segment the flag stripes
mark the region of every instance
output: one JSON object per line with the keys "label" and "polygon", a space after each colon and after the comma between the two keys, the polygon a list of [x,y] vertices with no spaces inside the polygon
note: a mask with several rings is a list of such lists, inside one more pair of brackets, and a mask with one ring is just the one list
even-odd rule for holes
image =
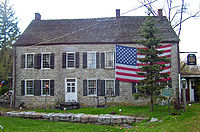
{"label": "flag stripes", "polygon": [[[145,58],[145,55],[142,55],[138,53],[137,52],[138,49],[148,49],[146,48],[139,48],[129,47],[118,45],[116,45],[116,62],[115,75],[117,80],[131,82],[137,82],[137,83],[146,78],[143,76],[138,75],[137,73],[142,71],[139,68],[144,65],[148,65],[149,64],[144,64],[139,61],[138,58],[142,58],[141,59]],[[168,45],[164,45],[157,48],[155,48],[159,51],[161,50],[164,52],[158,56],[160,57],[164,57],[171,58],[171,49],[172,45],[170,44]],[[163,71],[159,73],[166,73],[171,74],[170,69],[170,62],[164,63],[165,62],[161,62],[157,64],[165,64],[166,67],[161,69],[163,69]],[[166,79],[162,79],[162,81],[166,81],[171,79],[171,77],[170,77]]]}

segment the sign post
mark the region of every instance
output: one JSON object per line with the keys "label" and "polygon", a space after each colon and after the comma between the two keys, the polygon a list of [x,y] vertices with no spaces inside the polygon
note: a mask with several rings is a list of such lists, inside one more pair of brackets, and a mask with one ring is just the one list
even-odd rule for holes
{"label": "sign post", "polygon": [[171,115],[170,102],[170,97],[174,95],[174,89],[172,88],[163,88],[165,89],[161,89],[161,96],[167,97],[168,99],[169,115]]}

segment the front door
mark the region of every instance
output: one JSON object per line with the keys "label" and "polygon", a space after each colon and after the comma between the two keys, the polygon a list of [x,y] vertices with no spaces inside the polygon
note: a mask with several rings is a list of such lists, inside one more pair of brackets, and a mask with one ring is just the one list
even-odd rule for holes
{"label": "front door", "polygon": [[77,79],[67,78],[65,80],[65,102],[77,102]]}

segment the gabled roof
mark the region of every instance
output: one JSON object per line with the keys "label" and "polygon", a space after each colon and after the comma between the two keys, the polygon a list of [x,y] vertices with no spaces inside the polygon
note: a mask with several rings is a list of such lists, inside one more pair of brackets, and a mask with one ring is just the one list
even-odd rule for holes
{"label": "gabled roof", "polygon": [[[140,36],[141,32],[141,28],[143,23],[147,16],[121,16],[118,20],[114,17],[106,18],[84,19],[78,19],[44,20],[33,20],[15,44],[17,46],[25,46],[45,44],[57,44],[62,43],[60,44],[87,43],[133,43],[137,41],[142,39]],[[176,34],[170,25],[170,24],[166,17],[158,17],[156,16],[152,18],[157,22],[156,26],[158,30],[157,36],[163,40],[161,41],[172,42],[178,42],[179,40]]]}

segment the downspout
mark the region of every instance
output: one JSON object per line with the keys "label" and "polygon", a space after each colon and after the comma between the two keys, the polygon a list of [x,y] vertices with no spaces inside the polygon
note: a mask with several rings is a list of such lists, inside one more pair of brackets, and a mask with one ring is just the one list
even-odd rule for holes
{"label": "downspout", "polygon": [[180,104],[181,92],[180,94],[181,90],[181,76],[180,63],[180,55],[179,42],[177,43],[177,47],[178,61],[177,59],[178,63],[178,74],[179,72],[178,81],[178,87],[176,91],[177,92],[176,95],[176,100],[177,104]]}
{"label": "downspout", "polygon": [[16,57],[17,59],[16,52],[16,47],[14,44],[14,58],[13,56],[14,62],[14,73],[13,77],[14,75],[14,81],[13,79],[14,86],[13,84],[14,88],[14,94],[13,103],[13,107],[16,108]]}

